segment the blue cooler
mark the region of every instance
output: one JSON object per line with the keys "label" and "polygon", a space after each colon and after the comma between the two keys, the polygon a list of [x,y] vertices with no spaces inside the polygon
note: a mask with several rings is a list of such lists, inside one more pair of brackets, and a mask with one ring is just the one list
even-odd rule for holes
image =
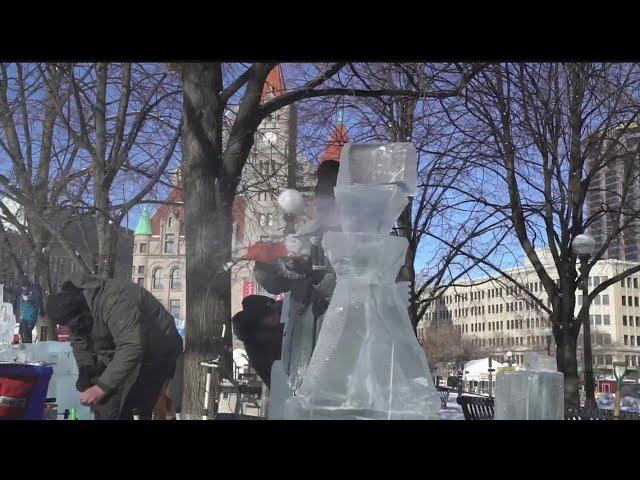
{"label": "blue cooler", "polygon": [[[34,383],[30,393],[26,400],[26,406],[20,419],[25,420],[43,420],[45,406],[47,395],[48,386],[53,373],[53,368],[49,365],[38,365],[19,363],[0,363],[0,386],[3,378],[15,378],[34,377]],[[0,420],[8,419],[0,415]],[[14,416],[10,419],[16,419]]]}

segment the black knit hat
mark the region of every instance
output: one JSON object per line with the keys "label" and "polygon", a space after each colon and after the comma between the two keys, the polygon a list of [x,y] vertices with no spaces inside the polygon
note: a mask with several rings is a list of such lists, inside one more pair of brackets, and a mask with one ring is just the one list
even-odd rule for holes
{"label": "black knit hat", "polygon": [[276,311],[280,308],[280,303],[273,299],[262,295],[249,295],[242,300],[243,310],[237,313],[232,319],[233,331],[238,339],[245,342],[251,334],[251,333],[258,323],[260,319]]}
{"label": "black knit hat", "polygon": [[316,195],[321,194],[328,195],[332,197],[334,196],[334,188],[337,182],[337,178],[340,166],[340,162],[333,160],[327,160],[320,164],[316,173],[317,177],[317,183],[314,190]]}
{"label": "black knit hat", "polygon": [[46,310],[49,318],[57,324],[61,325],[65,325],[74,318],[88,311],[88,307],[81,289],[65,289],[59,293],[49,296],[46,303]]}

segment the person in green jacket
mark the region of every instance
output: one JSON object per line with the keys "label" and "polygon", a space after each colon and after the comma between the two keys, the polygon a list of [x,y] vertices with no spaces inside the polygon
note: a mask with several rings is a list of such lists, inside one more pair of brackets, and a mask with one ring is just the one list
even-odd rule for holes
{"label": "person in green jacket", "polygon": [[174,319],[161,303],[146,290],[131,282],[76,274],[63,283],[60,293],[49,296],[46,307],[50,318],[58,324],[70,326],[70,340],[79,372],[77,386],[82,404],[91,406],[97,420],[133,419],[133,411],[138,411],[141,419],[150,419],[154,405],[164,385],[173,375],[177,360],[183,349],[183,341],[177,330]]}

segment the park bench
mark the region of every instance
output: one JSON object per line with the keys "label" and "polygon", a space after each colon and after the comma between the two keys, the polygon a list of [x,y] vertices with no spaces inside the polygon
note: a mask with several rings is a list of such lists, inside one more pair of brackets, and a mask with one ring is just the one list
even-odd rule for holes
{"label": "park bench", "polygon": [[[465,420],[494,420],[494,399],[489,397],[481,397],[465,395],[458,396],[457,402],[462,408]],[[601,409],[586,409],[583,407],[579,409],[568,409],[565,413],[564,420],[613,420],[613,410]],[[624,412],[623,410],[620,414],[620,420],[640,420],[640,413]]]}
{"label": "park bench", "polygon": [[494,420],[494,397],[484,397],[465,395],[458,395],[457,402],[462,408],[465,420]]}
{"label": "park bench", "polygon": [[450,390],[449,389],[445,387],[437,386],[438,396],[439,394],[442,409],[445,409],[447,405],[450,392]]}
{"label": "park bench", "polygon": [[565,420],[613,420],[613,411],[604,409],[587,409],[582,407],[579,409],[567,409],[564,416]]}
{"label": "park bench", "polygon": [[[565,413],[565,420],[613,420],[613,410],[603,409],[594,409],[588,410],[582,407],[579,410],[575,409],[568,409]],[[620,420],[640,420],[640,413],[626,412],[622,411],[620,414]]]}

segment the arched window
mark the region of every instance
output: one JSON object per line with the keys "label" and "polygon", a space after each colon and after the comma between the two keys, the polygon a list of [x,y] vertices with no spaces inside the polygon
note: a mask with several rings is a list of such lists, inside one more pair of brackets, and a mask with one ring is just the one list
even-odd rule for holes
{"label": "arched window", "polygon": [[170,283],[170,288],[173,290],[177,290],[181,289],[181,271],[179,267],[175,267],[171,272]]}
{"label": "arched window", "polygon": [[163,287],[163,282],[164,272],[162,268],[156,268],[153,272],[153,289],[162,289]]}

